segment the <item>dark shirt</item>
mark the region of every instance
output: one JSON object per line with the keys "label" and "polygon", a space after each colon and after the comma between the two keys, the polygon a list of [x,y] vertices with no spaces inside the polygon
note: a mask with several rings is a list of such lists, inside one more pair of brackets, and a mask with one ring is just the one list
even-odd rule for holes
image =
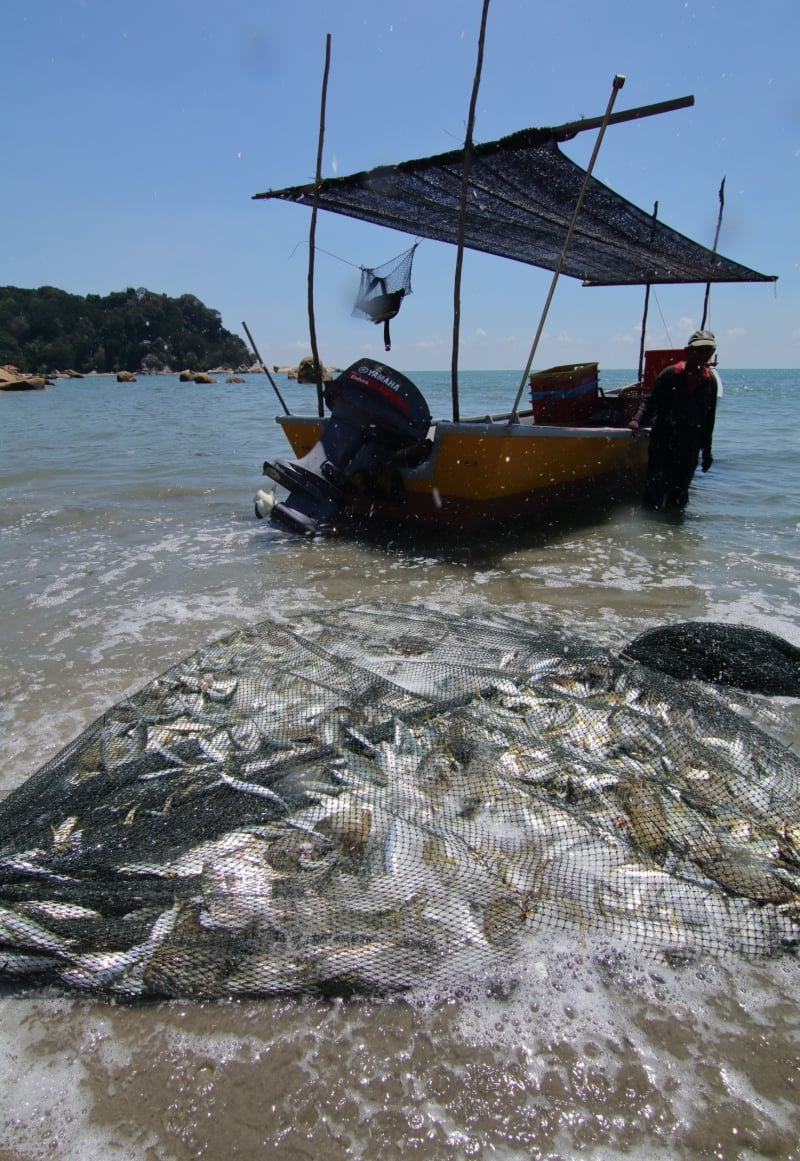
{"label": "dark shirt", "polygon": [[663,369],[658,376],[651,391],[642,404],[636,417],[640,426],[652,426],[651,443],[682,458],[697,460],[698,455],[710,456],[716,411],[717,387],[716,380],[709,368],[703,368],[692,374],[687,374],[683,362]]}

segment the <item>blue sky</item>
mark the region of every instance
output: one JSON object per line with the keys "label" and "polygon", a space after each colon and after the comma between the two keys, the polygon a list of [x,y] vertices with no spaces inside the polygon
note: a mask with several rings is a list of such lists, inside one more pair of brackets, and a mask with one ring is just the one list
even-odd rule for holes
{"label": "blue sky", "polygon": [[[240,333],[246,320],[268,364],[293,363],[309,351],[306,278],[310,214],[300,207],[250,199],[254,193],[314,179],[326,33],[333,38],[322,173],[332,176],[461,146],[475,67],[482,0],[14,0],[5,0],[0,16],[3,179],[0,183],[0,283],[28,287],[50,284],[80,295],[142,286],[170,296],[190,292],[221,313],[225,327]],[[608,130],[594,174],[649,212],[657,199],[660,219],[708,246],[714,243],[720,180],[726,180],[720,252],[761,272],[779,275],[779,283],[725,286],[712,289],[710,325],[718,334],[721,367],[800,367],[800,85],[795,57],[800,39],[800,4],[791,0],[491,0],[475,137],[487,141],[519,129],[603,114],[615,72],[626,76],[617,110],[693,93],[695,107]],[[468,251],[463,274],[460,366],[465,369],[524,368],[551,281],[545,271]],[[412,237],[321,213],[317,225],[316,324],[322,359],[342,366],[367,353],[384,358],[380,328],[351,317],[361,266],[378,266],[409,247]],[[610,369],[636,366],[643,298],[639,288],[588,289],[560,280],[533,367],[591,359]],[[391,363],[404,371],[450,367],[455,249],[424,240],[416,253],[412,293],[392,327]],[[649,312],[648,346],[680,345],[702,319],[703,287],[656,288]],[[587,163],[595,139],[587,132],[564,148],[575,161]]]}

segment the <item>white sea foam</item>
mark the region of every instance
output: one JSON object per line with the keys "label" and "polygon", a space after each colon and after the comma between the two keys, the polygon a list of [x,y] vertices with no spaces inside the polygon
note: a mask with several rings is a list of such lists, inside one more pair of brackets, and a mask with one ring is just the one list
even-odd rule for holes
{"label": "white sea foam", "polygon": [[226,1137],[233,1133],[241,1156],[265,1147],[300,1156],[310,1130],[332,1158],[392,1155],[391,1149],[414,1149],[421,1156],[561,1156],[677,1158],[687,1161],[702,1155],[758,1156],[758,1141],[785,1149],[798,1129],[790,1066],[781,1083],[781,1051],[788,1061],[800,1030],[795,1003],[797,964],[782,961],[764,964],[701,964],[680,970],[644,963],[604,948],[551,941],[543,948],[532,943],[528,960],[507,982],[464,980],[458,997],[423,988],[396,1002],[296,1000],[116,1008],[75,1000],[7,999],[0,1002],[4,1032],[0,1060],[9,1081],[0,1092],[0,1125],[5,1143],[27,1159],[52,1155],[54,1141],[64,1161],[93,1156],[173,1155],[177,1142],[201,1155],[222,1156]]}

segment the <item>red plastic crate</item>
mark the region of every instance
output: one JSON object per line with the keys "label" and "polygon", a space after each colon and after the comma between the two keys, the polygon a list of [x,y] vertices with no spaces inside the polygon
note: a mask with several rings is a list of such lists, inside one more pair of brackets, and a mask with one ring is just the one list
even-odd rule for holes
{"label": "red plastic crate", "polygon": [[668,366],[675,364],[685,358],[685,352],[683,348],[676,349],[654,349],[645,351],[643,379],[643,386],[649,390],[660,372]]}

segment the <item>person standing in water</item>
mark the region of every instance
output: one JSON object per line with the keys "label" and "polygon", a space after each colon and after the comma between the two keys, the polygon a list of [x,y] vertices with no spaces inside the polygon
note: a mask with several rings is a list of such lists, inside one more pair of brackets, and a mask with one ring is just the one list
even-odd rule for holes
{"label": "person standing in water", "polygon": [[683,510],[687,504],[690,485],[699,462],[704,473],[713,465],[712,440],[716,414],[717,382],[710,365],[716,350],[716,338],[710,331],[695,331],[687,342],[684,359],[664,369],[657,377],[652,389],[629,424],[634,434],[642,427],[651,427],[647,476],[641,504],[650,509],[669,507]]}

